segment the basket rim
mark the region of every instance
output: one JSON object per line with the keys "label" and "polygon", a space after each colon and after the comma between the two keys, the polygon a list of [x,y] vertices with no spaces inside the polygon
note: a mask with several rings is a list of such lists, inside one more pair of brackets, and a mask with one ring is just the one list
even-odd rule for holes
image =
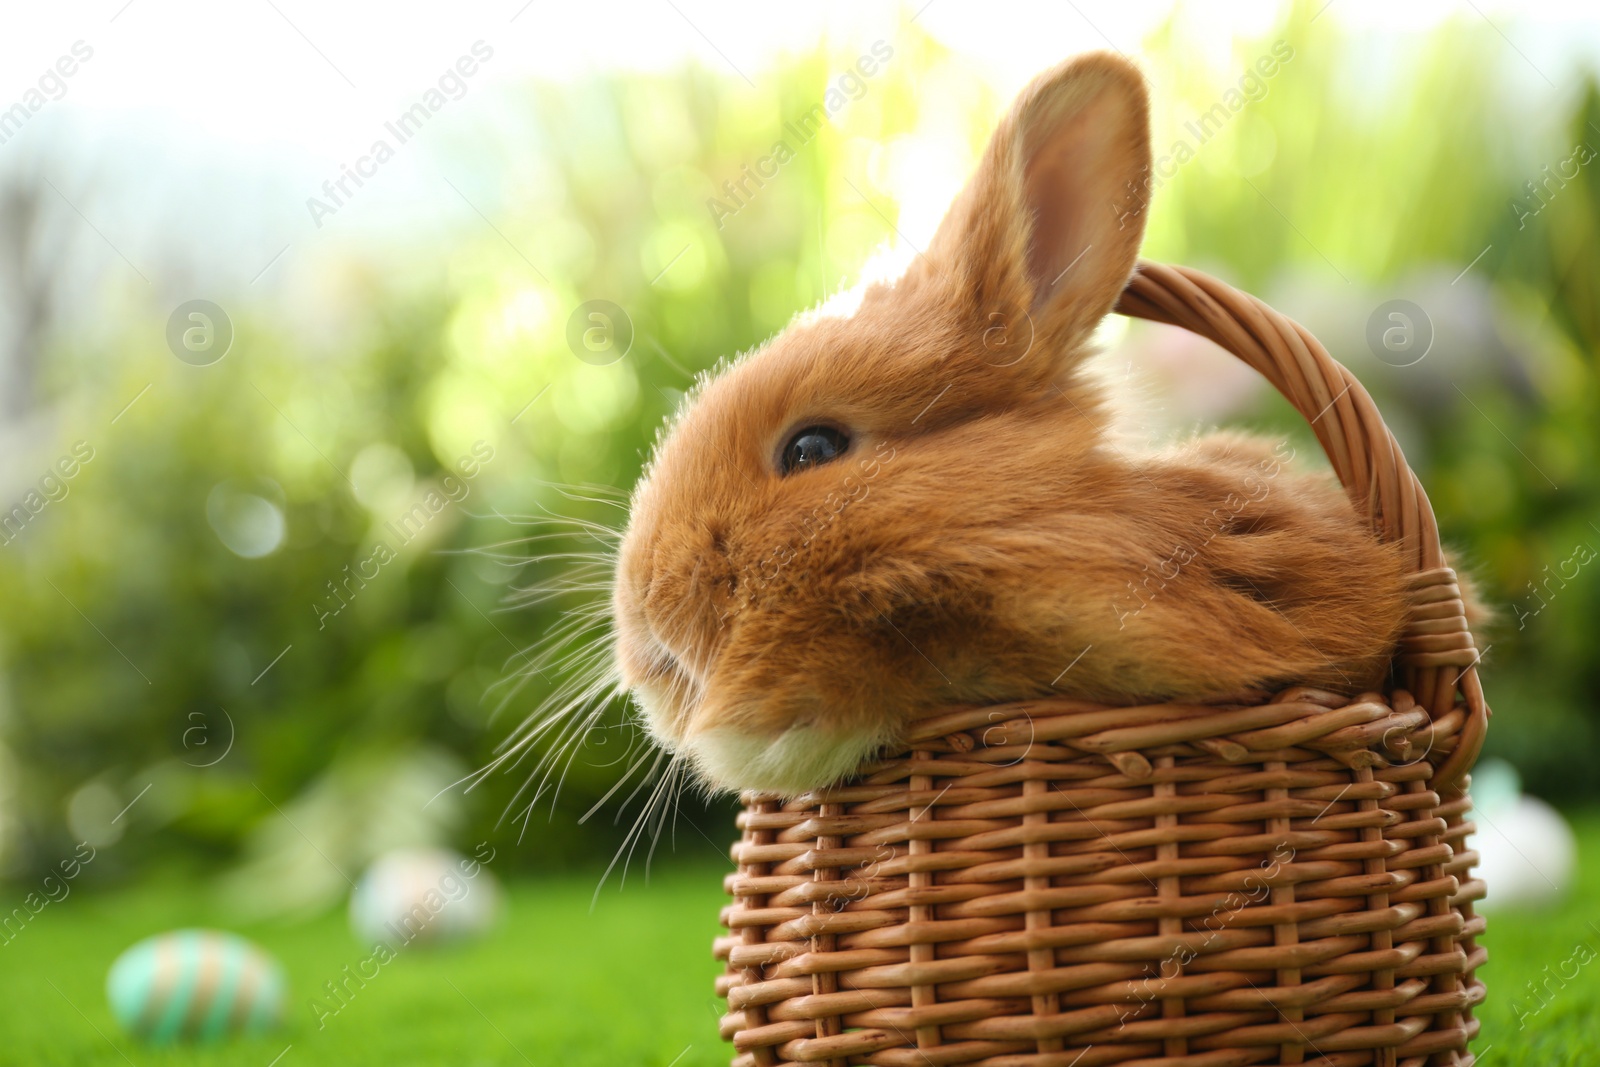
{"label": "basket rim", "polygon": [[1205,703],[1159,702],[1108,705],[1064,696],[946,708],[917,717],[902,744],[864,766],[847,781],[789,798],[750,789],[739,794],[745,805],[777,800],[786,810],[846,801],[862,789],[873,791],[903,779],[912,760],[933,758],[946,774],[988,774],[1024,763],[1041,747],[1058,750],[1057,759],[1103,758],[1109,773],[1120,773],[1137,782],[1155,775],[1150,759],[1170,755],[1244,765],[1274,759],[1292,762],[1333,758],[1349,769],[1403,767],[1427,760],[1435,766],[1429,781],[1439,790],[1438,770],[1463,743],[1468,714],[1462,705],[1437,720],[1405,689],[1349,695],[1295,685],[1259,700]]}

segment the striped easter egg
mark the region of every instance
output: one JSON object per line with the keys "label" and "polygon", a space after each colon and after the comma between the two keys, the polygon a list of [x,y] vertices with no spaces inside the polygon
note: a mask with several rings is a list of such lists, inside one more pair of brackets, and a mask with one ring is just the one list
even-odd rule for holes
{"label": "striped easter egg", "polygon": [[282,967],[259,947],[236,935],[215,930],[187,929],[154,935],[125,950],[114,962],[107,978],[107,995],[111,1011],[120,1024],[132,1034],[158,1044],[181,1040],[209,1040],[273,1029],[283,1018],[288,985]]}

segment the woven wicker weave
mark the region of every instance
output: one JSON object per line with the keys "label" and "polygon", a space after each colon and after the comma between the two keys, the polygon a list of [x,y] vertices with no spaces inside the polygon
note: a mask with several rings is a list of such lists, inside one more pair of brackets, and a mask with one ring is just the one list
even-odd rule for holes
{"label": "woven wicker weave", "polygon": [[1431,507],[1367,393],[1303,328],[1251,297],[1196,271],[1144,262],[1121,299],[1121,313],[1185,327],[1222,345],[1265,376],[1308,419],[1352,499],[1383,538],[1400,542],[1413,574],[1414,613],[1396,655],[1393,689],[1351,697],[1297,687],[1256,705],[1107,707],[1063,698],[948,711],[916,722],[906,751],[873,764],[848,783],[789,802],[747,793],[717,955],[729,965],[717,988],[730,1004],[722,1024],[740,1067],[794,1063],[1026,1067],[1121,1065],[1468,1065],[1477,1022],[1481,882],[1472,880],[1464,788],[1488,718],[1456,576],[1444,563]]}

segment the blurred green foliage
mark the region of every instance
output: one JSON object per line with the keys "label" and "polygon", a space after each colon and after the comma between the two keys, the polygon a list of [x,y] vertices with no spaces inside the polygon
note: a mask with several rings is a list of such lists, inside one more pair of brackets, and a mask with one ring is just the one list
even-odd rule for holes
{"label": "blurred green foliage", "polygon": [[[866,89],[721,223],[707,203],[765,155],[871,43],[819,50],[738,89],[720,73],[623,74],[525,91],[519,135],[484,147],[464,193],[494,221],[442,246],[325,255],[309,270],[338,321],[287,320],[275,307],[231,306],[238,336],[222,362],[197,368],[171,358],[156,310],[112,308],[129,320],[119,350],[54,353],[64,452],[80,438],[95,450],[69,487],[0,552],[4,854],[15,870],[62,850],[88,826],[129,840],[94,865],[96,879],[150,860],[202,868],[312,843],[295,812],[345,825],[317,841],[354,863],[380,840],[385,806],[356,803],[361,796],[424,797],[487,762],[513,725],[562,680],[558,663],[531,669],[528,651],[593,595],[580,591],[512,611],[516,590],[579,568],[597,539],[551,516],[617,527],[623,491],[694,373],[763,340],[799,311],[841,287],[886,240],[929,150],[975,157],[1003,101],[944,47],[908,27]],[[1272,35],[1237,45],[1231,71],[1200,63],[1173,27],[1144,43],[1156,97],[1156,144],[1167,145],[1280,39],[1294,55],[1156,194],[1146,255],[1205,267],[1301,316],[1377,394],[1431,493],[1444,530],[1503,609],[1484,674],[1496,715],[1488,741],[1548,797],[1593,793],[1600,673],[1600,567],[1541,590],[1544,608],[1530,615],[1531,589],[1583,544],[1599,545],[1600,178],[1586,165],[1529,218],[1511,203],[1581,141],[1600,147],[1600,96],[1528,92],[1529,72],[1490,28],[1465,16],[1404,50],[1405,63],[1374,65],[1368,41],[1298,5]],[[610,857],[639,803],[612,824],[626,789],[583,825],[578,821],[645,749],[620,708],[578,744],[559,794],[496,828],[533,761],[418,810],[407,834],[460,841],[527,833],[520,861],[547,867]],[[1365,350],[1366,318],[1381,301],[1412,297],[1432,316],[1440,344],[1415,367],[1389,366]],[[628,356],[606,366],[580,361],[566,343],[569,315],[592,298],[619,303],[635,328]],[[283,517],[282,544],[254,559],[228,548],[219,532],[243,495],[266,501]],[[728,834],[725,808],[685,797],[676,848],[717,851]],[[430,490],[460,492],[404,546],[387,530]],[[1263,400],[1237,416],[1259,426],[1296,429],[1283,405]],[[374,578],[343,584],[371,563],[379,538],[396,550]],[[493,454],[469,480],[456,467],[481,441]]]}

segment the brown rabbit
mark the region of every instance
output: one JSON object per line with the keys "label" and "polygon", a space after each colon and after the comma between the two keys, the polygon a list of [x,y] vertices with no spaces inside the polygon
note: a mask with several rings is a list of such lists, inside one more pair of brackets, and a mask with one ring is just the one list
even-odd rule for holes
{"label": "brown rabbit", "polygon": [[929,247],[895,283],[866,285],[852,314],[813,313],[702,385],[665,436],[634,495],[613,589],[618,668],[658,743],[688,760],[708,785],[794,794],[838,780],[900,734],[911,716],[941,706],[1062,694],[1102,701],[1200,700],[1298,680],[1354,693],[1380,682],[1405,616],[1401,566],[1396,552],[1376,541],[1331,477],[1294,470],[1288,446],[1236,434],[1214,434],[1177,449],[1130,455],[1105,435],[1102,391],[1083,370],[1091,334],[1133,272],[1145,220],[1126,195],[1150,164],[1147,93],[1138,70],[1113,54],[1091,54],[1044,73],[1021,93]]}

